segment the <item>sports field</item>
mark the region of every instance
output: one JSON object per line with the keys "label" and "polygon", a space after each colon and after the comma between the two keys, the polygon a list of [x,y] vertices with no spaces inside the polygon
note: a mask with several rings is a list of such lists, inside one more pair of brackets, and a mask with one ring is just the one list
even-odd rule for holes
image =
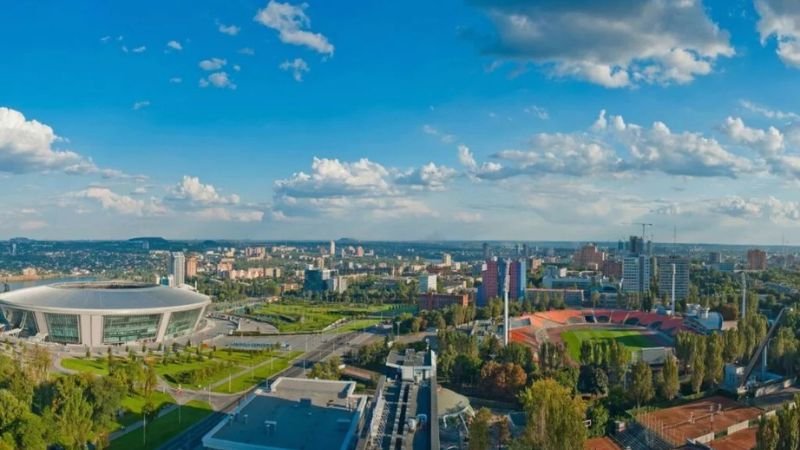
{"label": "sports field", "polygon": [[641,348],[656,347],[664,345],[658,338],[649,331],[630,328],[596,327],[586,327],[567,330],[560,334],[561,339],[566,346],[570,357],[575,361],[580,360],[580,349],[582,341],[591,340],[614,340],[633,351]]}

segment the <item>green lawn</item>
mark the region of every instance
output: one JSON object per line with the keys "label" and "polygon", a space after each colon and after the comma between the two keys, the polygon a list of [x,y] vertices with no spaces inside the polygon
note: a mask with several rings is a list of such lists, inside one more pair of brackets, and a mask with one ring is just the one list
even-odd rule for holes
{"label": "green lawn", "polygon": [[416,312],[416,305],[396,305],[392,304],[382,305],[319,303],[291,301],[263,305],[253,311],[252,315],[275,326],[281,332],[296,332],[319,331],[343,318],[350,317],[357,319],[374,318],[382,316],[389,318],[405,312]]}
{"label": "green lawn", "polygon": [[91,373],[99,376],[108,375],[108,364],[106,358],[94,358],[90,359],[80,358],[70,358],[61,360],[61,365],[66,369],[72,370],[84,373]]}
{"label": "green lawn", "polygon": [[253,369],[253,372],[248,371],[244,374],[231,379],[230,383],[224,382],[211,390],[212,392],[225,393],[234,393],[243,391],[253,386],[262,382],[266,379],[287,368],[292,361],[304,352],[299,351],[296,351],[278,355],[274,358],[272,364],[268,363],[260,367]]}
{"label": "green lawn", "polygon": [[335,333],[342,333],[354,331],[360,331],[366,328],[368,328],[380,323],[380,319],[357,319],[348,322],[342,326],[336,328],[332,331]]}
{"label": "green lawn", "polygon": [[[126,411],[125,415],[120,418],[117,422],[122,426],[126,426],[141,420],[141,414],[145,401],[144,397],[137,395],[129,395],[122,399],[121,405]],[[170,395],[155,390],[152,394],[153,403],[160,409],[176,402],[173,399]]]}
{"label": "green lawn", "polygon": [[579,361],[581,342],[588,340],[615,340],[626,347],[633,351],[638,349],[658,346],[651,338],[645,335],[639,330],[624,328],[585,328],[572,330],[561,333],[561,338],[567,347],[568,352],[571,358],[575,361]]}
{"label": "green lawn", "polygon": [[145,430],[141,428],[130,432],[111,442],[110,449],[115,450],[142,449],[156,449],[177,435],[182,431],[206,417],[213,412],[207,403],[198,401],[191,401],[181,407],[180,413],[175,410],[148,423],[146,431],[146,442],[145,438]]}

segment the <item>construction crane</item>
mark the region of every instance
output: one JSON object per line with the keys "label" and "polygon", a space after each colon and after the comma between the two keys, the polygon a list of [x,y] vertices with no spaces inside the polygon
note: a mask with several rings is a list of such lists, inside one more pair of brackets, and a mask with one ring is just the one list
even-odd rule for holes
{"label": "construction crane", "polygon": [[792,308],[785,307],[782,308],[769,330],[767,334],[758,345],[744,370],[738,389],[738,392],[745,392],[747,388],[747,381],[756,365],[759,361],[760,358],[762,362],[762,372],[766,367],[767,346],[769,342],[774,336],[786,311],[792,311]]}
{"label": "construction crane", "polygon": [[641,238],[643,242],[645,242],[646,228],[647,226],[651,227],[655,226],[651,223],[633,222],[635,223],[625,223],[622,225],[635,225],[640,226],[642,227],[642,231]]}

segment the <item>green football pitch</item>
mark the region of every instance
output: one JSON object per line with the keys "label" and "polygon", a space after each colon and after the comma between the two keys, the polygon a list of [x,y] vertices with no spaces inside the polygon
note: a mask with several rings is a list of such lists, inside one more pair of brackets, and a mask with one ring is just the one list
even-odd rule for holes
{"label": "green football pitch", "polygon": [[571,358],[575,361],[580,360],[580,349],[582,341],[591,340],[614,340],[633,351],[641,348],[656,347],[660,345],[654,337],[643,334],[641,330],[626,328],[581,328],[563,332],[560,336],[565,345]]}

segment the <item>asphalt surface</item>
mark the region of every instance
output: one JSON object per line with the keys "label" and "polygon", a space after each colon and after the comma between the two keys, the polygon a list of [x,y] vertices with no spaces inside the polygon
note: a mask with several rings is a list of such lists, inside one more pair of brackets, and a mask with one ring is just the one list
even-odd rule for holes
{"label": "asphalt surface", "polygon": [[[160,447],[160,450],[191,450],[202,449],[202,438],[229,413],[236,409],[242,400],[253,393],[256,389],[264,387],[259,385],[253,387],[235,400],[229,405],[220,411],[215,412],[186,430],[180,435]],[[270,378],[270,383],[279,377],[300,377],[304,376],[306,369],[310,369],[315,363],[320,361],[348,346],[348,343],[358,337],[359,333],[352,332],[333,336],[319,347],[306,353],[290,367]]]}

